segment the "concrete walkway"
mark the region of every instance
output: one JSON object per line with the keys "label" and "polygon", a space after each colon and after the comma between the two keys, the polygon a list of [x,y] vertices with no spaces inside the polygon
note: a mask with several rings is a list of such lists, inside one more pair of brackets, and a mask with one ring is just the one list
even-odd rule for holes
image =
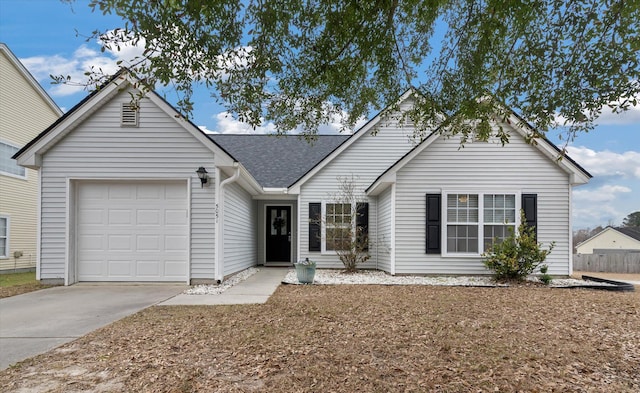
{"label": "concrete walkway", "polygon": [[284,279],[289,270],[288,268],[266,267],[260,267],[258,272],[250,277],[220,294],[214,295],[192,295],[180,294],[158,304],[161,306],[186,305],[223,305],[246,304],[264,304],[274,292]]}

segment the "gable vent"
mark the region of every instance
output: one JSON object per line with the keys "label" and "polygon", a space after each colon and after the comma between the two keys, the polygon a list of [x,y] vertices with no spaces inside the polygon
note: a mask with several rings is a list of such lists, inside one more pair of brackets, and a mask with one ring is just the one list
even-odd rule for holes
{"label": "gable vent", "polygon": [[121,114],[121,126],[138,126],[138,112],[137,108],[129,103],[122,103]]}

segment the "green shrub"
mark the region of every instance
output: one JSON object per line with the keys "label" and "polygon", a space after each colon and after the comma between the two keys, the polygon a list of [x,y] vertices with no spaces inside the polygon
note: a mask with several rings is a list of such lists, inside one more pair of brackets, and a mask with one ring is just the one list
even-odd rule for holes
{"label": "green shrub", "polygon": [[535,227],[527,226],[523,211],[521,213],[521,224],[519,225],[517,234],[512,231],[510,235],[501,242],[495,242],[493,246],[483,254],[484,264],[488,269],[493,271],[497,280],[522,280],[536,269],[539,265],[543,263],[547,256],[555,246],[554,242],[551,243],[548,250],[542,250],[542,244],[537,242],[535,236]]}
{"label": "green shrub", "polygon": [[540,272],[541,274],[539,278],[542,283],[546,285],[550,284],[552,280],[552,276],[548,274],[547,275],[548,270],[548,266],[547,265],[543,265],[541,266],[540,267]]}

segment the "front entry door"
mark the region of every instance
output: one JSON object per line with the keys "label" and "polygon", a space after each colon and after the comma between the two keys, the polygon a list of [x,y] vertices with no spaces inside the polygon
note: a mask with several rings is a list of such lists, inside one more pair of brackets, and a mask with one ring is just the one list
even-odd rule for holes
{"label": "front entry door", "polygon": [[266,229],[266,262],[291,262],[291,206],[267,206]]}

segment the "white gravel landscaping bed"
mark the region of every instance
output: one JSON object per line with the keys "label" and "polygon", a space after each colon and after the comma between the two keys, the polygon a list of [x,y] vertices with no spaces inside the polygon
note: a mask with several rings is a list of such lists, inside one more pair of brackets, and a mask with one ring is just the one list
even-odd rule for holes
{"label": "white gravel landscaping bed", "polygon": [[[364,270],[351,274],[345,274],[342,270],[332,269],[317,269],[314,278],[314,284],[324,285],[343,284],[369,284],[392,285],[427,285],[450,286],[484,286],[488,287],[503,286],[508,286],[508,284],[502,284],[494,282],[491,276],[392,276],[382,271]],[[564,279],[553,279],[549,287],[561,287],[585,285],[591,285],[614,286],[611,284],[568,278]],[[299,284],[295,270],[291,269],[283,281],[284,283],[293,284]],[[533,276],[528,278],[529,281],[540,282],[537,277]]]}
{"label": "white gravel landscaping bed", "polygon": [[[346,274],[340,269],[317,269],[314,278],[315,285],[358,284],[399,285],[423,285],[446,286],[480,286],[485,287],[508,286],[508,284],[495,283],[491,276],[392,276],[382,271],[368,270],[362,270],[352,274]],[[197,285],[182,292],[188,295],[214,295],[221,294],[229,288],[245,280],[261,270],[257,268],[249,268],[234,275],[220,284],[212,285]],[[568,278],[566,279],[553,279],[549,287],[564,287],[585,285],[600,286],[613,286],[612,284]],[[289,284],[299,284],[295,269],[290,269],[282,282]],[[532,276],[527,279],[538,283],[539,278]]]}

